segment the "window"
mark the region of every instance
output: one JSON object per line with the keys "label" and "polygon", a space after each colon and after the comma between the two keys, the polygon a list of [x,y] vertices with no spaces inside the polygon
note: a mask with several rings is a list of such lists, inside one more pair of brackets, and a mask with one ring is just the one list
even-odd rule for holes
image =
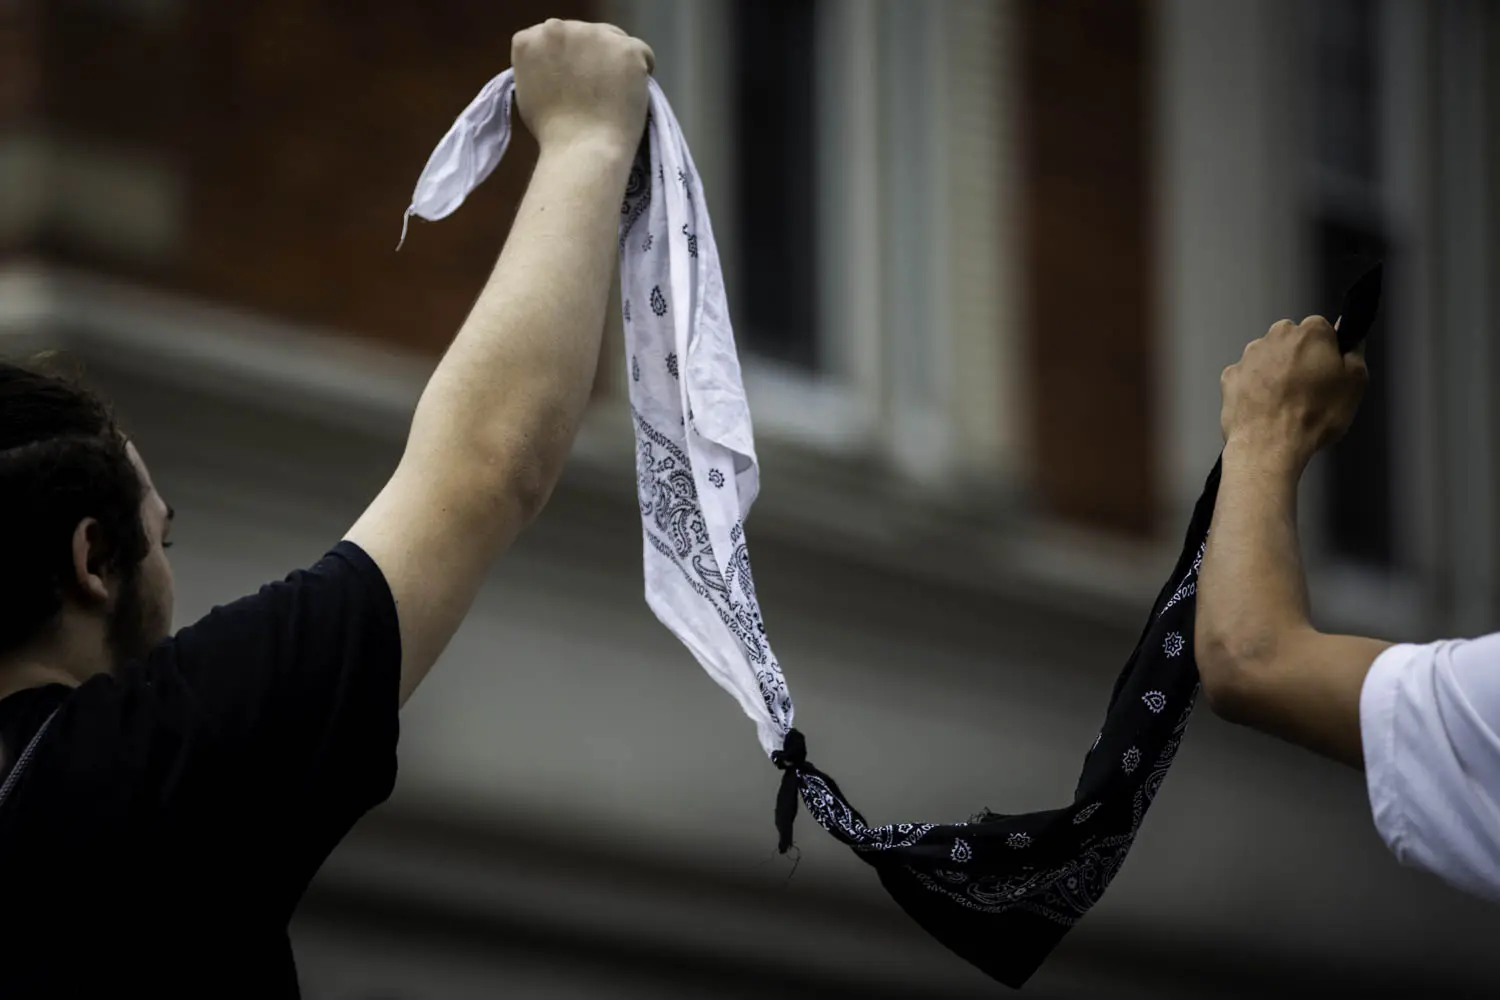
{"label": "window", "polygon": [[1372,180],[1379,176],[1379,103],[1378,86],[1379,4],[1363,0],[1322,0],[1308,9],[1312,17],[1312,71],[1315,75],[1316,97],[1314,105],[1315,145],[1320,163],[1327,168],[1350,177]]}
{"label": "window", "polygon": [[734,193],[738,240],[737,269],[729,289],[738,335],[748,349],[763,358],[817,372],[825,360],[818,348],[818,170],[816,50],[818,13],[816,0],[736,0],[730,15],[731,142],[735,164]]}
{"label": "window", "polygon": [[[1394,567],[1397,562],[1394,537],[1391,389],[1392,370],[1385,318],[1390,309],[1384,308],[1378,316],[1366,345],[1366,357],[1374,376],[1369,383],[1357,420],[1347,436],[1325,457],[1327,482],[1323,512],[1326,544],[1334,556],[1378,568]],[[1315,223],[1314,248],[1318,298],[1326,311],[1335,307],[1344,291],[1370,264],[1385,257],[1384,240],[1375,227],[1361,227],[1327,216]]]}
{"label": "window", "polygon": [[[1314,90],[1310,111],[1312,166],[1311,210],[1305,215],[1312,277],[1310,311],[1326,312],[1336,308],[1343,290],[1370,265],[1387,257],[1391,249],[1383,161],[1381,71],[1382,5],[1364,0],[1323,0],[1308,7]],[[1323,459],[1324,488],[1319,516],[1325,552],[1337,560],[1383,570],[1398,569],[1399,558],[1394,519],[1393,399],[1392,380],[1401,374],[1387,361],[1392,355],[1385,320],[1400,292],[1401,274],[1396,261],[1387,260],[1383,308],[1366,347],[1373,376],[1357,420],[1347,437]]]}
{"label": "window", "polygon": [[[1002,100],[991,76],[995,40],[989,30],[1001,5],[930,5],[844,0],[620,0],[632,30],[653,40],[660,79],[689,138],[709,202],[748,393],[761,434],[818,450],[871,457],[882,451],[911,475],[934,476],[954,460],[944,445],[953,411],[948,400],[950,313],[987,315],[989,290],[953,292],[953,269],[947,267],[953,198],[947,149],[960,129],[970,150],[992,147],[992,114],[976,129],[971,116]],[[963,219],[965,264],[990,282],[991,235],[973,239],[974,219]],[[969,171],[962,179],[970,191],[989,183],[993,171]],[[975,364],[967,382],[981,385],[997,381]],[[902,74],[889,74],[887,53],[901,61]],[[953,87],[949,74],[980,86]],[[988,359],[985,350],[967,350],[966,356]],[[990,204],[966,195],[965,204]]]}

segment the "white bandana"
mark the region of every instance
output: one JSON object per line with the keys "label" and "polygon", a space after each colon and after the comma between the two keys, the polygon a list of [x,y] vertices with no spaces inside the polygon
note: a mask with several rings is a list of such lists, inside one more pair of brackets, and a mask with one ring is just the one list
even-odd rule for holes
{"label": "white bandana", "polygon": [[[767,755],[780,751],[795,715],[787,686],[766,638],[751,573],[743,526],[760,486],[752,428],[726,302],[719,257],[696,169],[669,103],[653,79],[646,139],[630,173],[620,224],[622,304],[635,432],[647,604],[752,719]],[[502,159],[510,139],[513,75],[509,69],[488,83],[438,144],[417,183],[402,231],[413,214],[433,222],[454,212]]]}

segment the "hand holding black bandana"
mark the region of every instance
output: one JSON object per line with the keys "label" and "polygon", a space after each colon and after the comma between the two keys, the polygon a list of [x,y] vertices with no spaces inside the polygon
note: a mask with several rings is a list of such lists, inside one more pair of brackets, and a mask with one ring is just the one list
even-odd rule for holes
{"label": "hand holding black bandana", "polygon": [[[1197,503],[1176,566],[1154,603],[1143,632],[1114,686],[1099,736],[1087,753],[1071,804],[1055,810],[1014,816],[987,813],[964,823],[869,825],[830,778],[808,762],[805,737],[794,728],[790,692],[767,640],[752,577],[744,524],[758,489],[758,465],[713,235],[696,169],[664,94],[652,84],[652,114],[620,216],[622,304],[636,433],[638,486],[648,604],[756,724],[761,743],[783,774],[775,812],[781,851],[789,850],[798,798],[821,825],[873,866],[890,894],[928,933],[996,979],[1015,988],[1025,983],[1069,929],[1098,901],[1121,866],[1180,745],[1199,688],[1193,645],[1196,582],[1220,479],[1216,464]],[[435,220],[452,212],[502,157],[509,132],[509,78],[503,73],[467,109],[429,161],[408,213]],[[1378,267],[1353,287],[1341,313],[1340,346],[1347,351],[1360,342],[1373,320],[1381,286]]]}
{"label": "hand holding black bandana", "polygon": [[[777,810],[783,851],[788,847],[795,801],[787,789],[795,784],[813,817],[875,867],[888,891],[916,921],[950,948],[1004,984],[1021,987],[1071,927],[1096,903],[1123,863],[1146,812],[1176,756],[1199,689],[1192,642],[1197,580],[1219,485],[1220,465],[1216,463],[1196,504],[1176,566],[1153,605],[1143,633],[1114,685],[1100,734],[1086,755],[1071,806],[1017,816],[989,814],[959,825],[901,824],[871,829],[830,779],[806,762],[805,740],[794,729],[776,762],[787,769]],[[1379,302],[1382,271],[1379,264],[1357,281],[1346,296],[1339,324],[1339,346],[1345,353],[1359,346],[1372,325]]]}

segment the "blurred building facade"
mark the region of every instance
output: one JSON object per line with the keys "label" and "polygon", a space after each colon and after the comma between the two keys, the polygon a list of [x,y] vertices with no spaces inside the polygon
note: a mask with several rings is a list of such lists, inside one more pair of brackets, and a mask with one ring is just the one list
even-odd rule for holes
{"label": "blurred building facade", "polygon": [[[1388,260],[1387,308],[1370,350],[1373,384],[1355,433],[1312,472],[1302,512],[1316,607],[1325,625],[1406,639],[1500,628],[1500,411],[1500,10],[1482,0],[806,0],[613,0],[395,3],[324,0],[10,0],[0,4],[0,324],[10,354],[61,346],[114,396],[182,520],[175,552],[182,622],[320,555],[393,469],[416,394],[491,266],[535,155],[526,138],[461,213],[394,246],[412,183],[450,119],[507,60],[510,34],[548,16],[615,19],[648,40],[703,175],[721,248],[762,452],[765,488],[750,526],[765,609],[814,751],[873,820],[1039,809],[1063,800],[1218,445],[1218,371],[1276,319],[1336,310],[1339,289],[1375,256]],[[907,923],[856,859],[803,828],[801,865],[771,856],[775,776],[737,712],[643,606],[620,332],[614,328],[574,463],[545,517],[500,567],[443,664],[405,711],[399,791],[328,863],[294,928],[309,1000],[491,996],[977,996],[991,987]],[[1041,996],[1240,996],[1304,986],[1363,995],[1493,993],[1496,914],[1396,867],[1372,833],[1359,778],[1203,715],[1116,886],[1035,981]]]}

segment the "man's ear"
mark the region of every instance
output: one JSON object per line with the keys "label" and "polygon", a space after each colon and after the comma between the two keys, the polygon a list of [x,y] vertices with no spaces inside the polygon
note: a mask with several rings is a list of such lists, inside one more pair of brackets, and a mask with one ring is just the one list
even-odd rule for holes
{"label": "man's ear", "polygon": [[111,594],[105,578],[105,558],[102,529],[98,521],[92,517],[81,520],[75,528],[72,538],[72,555],[74,582],[80,593],[100,602],[107,602]]}

